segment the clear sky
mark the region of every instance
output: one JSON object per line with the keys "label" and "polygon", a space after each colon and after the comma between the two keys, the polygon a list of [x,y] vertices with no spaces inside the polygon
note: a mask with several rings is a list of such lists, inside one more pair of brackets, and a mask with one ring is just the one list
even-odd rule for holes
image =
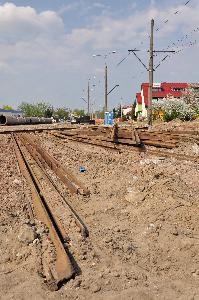
{"label": "clear sky", "polygon": [[[128,55],[128,49],[136,48],[142,50],[138,54],[145,64],[148,64],[149,33],[151,17],[155,19],[154,45],[156,49],[172,49],[182,51],[165,59],[155,73],[154,82],[166,81],[171,82],[198,82],[198,76],[199,4],[199,0],[191,0],[186,4],[187,0],[139,0],[135,1],[125,0],[72,0],[37,0],[31,1],[17,0],[10,2],[0,1],[0,105],[9,104],[16,108],[21,101],[32,102],[43,100],[48,102],[55,106],[64,106],[74,108],[87,108],[81,97],[86,97],[87,82],[90,78],[93,109],[102,109],[104,102],[104,68],[105,62],[104,55],[117,51],[107,56],[106,62],[108,66],[108,81],[109,91],[114,85],[120,84],[109,96],[109,108],[116,106],[122,100],[123,104],[131,103],[135,98],[135,94],[140,88],[141,83],[148,80],[148,73],[132,54],[117,67],[118,62]],[[166,54],[160,54],[155,58],[155,66]],[[93,57],[93,54],[101,54],[102,56]]]}

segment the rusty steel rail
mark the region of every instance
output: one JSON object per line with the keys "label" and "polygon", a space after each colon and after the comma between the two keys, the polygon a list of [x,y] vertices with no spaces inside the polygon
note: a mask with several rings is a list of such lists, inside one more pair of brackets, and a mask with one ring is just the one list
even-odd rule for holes
{"label": "rusty steel rail", "polygon": [[[52,180],[46,172],[44,168],[44,166],[45,162],[37,151],[31,145],[24,142],[22,138],[19,137],[20,141],[21,141],[28,151],[29,153],[37,163],[40,168],[41,170],[42,168],[42,173],[39,177],[40,182],[45,178],[48,182],[50,184],[51,190],[54,189],[59,193],[59,192],[56,185],[54,184]],[[67,207],[66,207],[70,212],[70,213],[73,217],[77,226],[80,228],[81,233],[83,237],[87,237],[88,235],[88,231],[86,227],[82,221],[76,213],[68,202],[61,196],[63,199],[63,200]],[[49,197],[49,193],[44,187],[43,192],[42,192],[46,199],[50,198]],[[65,231],[63,234],[64,237],[65,233]]]}
{"label": "rusty steel rail", "polygon": [[34,149],[47,164],[55,173],[68,188],[69,189],[71,193],[80,194],[85,196],[89,196],[90,195],[90,191],[83,184],[77,180],[75,176],[65,167],[64,167],[53,157],[43,149],[35,139],[31,136],[31,138],[26,134],[20,134],[20,138],[26,146],[29,145]]}
{"label": "rusty steel rail", "polygon": [[131,146],[142,147],[143,145],[144,144],[162,148],[166,148],[170,149],[174,148],[178,145],[177,144],[176,140],[168,139],[164,140],[164,138],[157,137],[150,140],[150,136],[147,136],[147,139],[144,140],[139,134],[136,130],[134,130],[130,132],[124,132],[123,137],[120,132],[119,134],[115,133],[115,130],[112,131],[114,132],[110,132],[109,135],[103,135],[105,136],[100,135],[96,136],[97,135],[90,135],[76,134],[61,132],[51,132],[53,135],[64,139],[65,138],[83,142],[84,141],[87,143],[93,144],[100,145],[100,143],[106,143],[114,146],[115,145],[126,145]]}
{"label": "rusty steel rail", "polygon": [[56,138],[58,138],[65,142],[68,140],[80,143],[87,144],[100,147],[109,149],[110,150],[116,151],[120,151],[120,148],[119,150],[118,145],[114,144],[111,142],[96,140],[92,140],[84,138],[84,139],[79,138],[77,139],[73,137],[61,135],[61,134],[53,132],[51,135]]}
{"label": "rusty steel rail", "polygon": [[81,141],[86,140],[86,141],[90,140],[92,144],[93,143],[106,142],[118,145],[126,145],[138,147],[142,147],[143,144],[157,147],[162,148],[166,148],[171,149],[177,147],[180,139],[180,137],[175,135],[162,132],[150,132],[145,130],[141,130],[133,128],[121,128],[116,125],[110,128],[89,128],[91,129],[86,128],[74,129],[70,131],[52,131],[53,134],[59,136],[63,135],[63,137],[72,138]]}
{"label": "rusty steel rail", "polygon": [[[144,144],[140,147],[130,147],[129,145],[114,144],[113,142],[109,142],[86,139],[86,138],[82,139],[74,137],[64,135],[60,133],[55,132],[51,132],[51,135],[62,140],[62,141],[67,142],[67,140],[77,142],[84,143],[108,149],[108,150],[112,150],[117,151],[117,152],[122,154],[134,152],[135,153],[144,153],[159,156],[163,156],[183,161],[192,161],[197,162],[199,161],[199,157],[191,155],[187,155],[175,153],[170,152],[168,150],[171,149],[175,147],[175,144],[167,143],[163,143],[161,144],[163,148],[167,148],[167,150],[158,150],[146,148]],[[147,144],[150,148],[150,146],[159,147],[160,143],[152,142],[152,141]]]}
{"label": "rusty steel rail", "polygon": [[[56,256],[55,261],[53,267],[48,266],[48,271],[46,275],[45,273],[47,283],[51,288],[56,290],[62,282],[66,280],[71,278],[74,274],[74,269],[69,257],[66,251],[62,242],[64,238],[62,235],[63,231],[64,230],[60,228],[60,224],[58,223],[51,210],[52,208],[49,204],[44,197],[43,192],[39,184],[38,179],[33,170],[30,162],[28,162],[25,156],[26,155],[24,150],[21,146],[19,140],[13,136],[14,147],[16,155],[20,170],[23,175],[28,183],[31,190],[33,207],[36,218],[47,226],[49,231],[49,236],[56,250]],[[48,212],[51,211],[51,213]]]}

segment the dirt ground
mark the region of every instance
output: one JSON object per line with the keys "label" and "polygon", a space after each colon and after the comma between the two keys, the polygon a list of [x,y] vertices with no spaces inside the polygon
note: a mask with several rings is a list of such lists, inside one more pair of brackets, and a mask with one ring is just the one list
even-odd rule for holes
{"label": "dirt ground", "polygon": [[[0,186],[1,190],[0,197],[1,204],[0,217],[0,299],[72,299],[122,300],[131,299],[178,299],[195,300],[199,299],[199,217],[198,213],[199,187],[199,164],[195,162],[179,161],[173,158],[157,157],[144,153],[139,154],[135,152],[121,154],[95,146],[74,142],[61,142],[46,132],[36,134],[44,148],[73,172],[91,191],[90,197],[76,196],[70,196],[63,185],[54,177],[60,191],[85,223],[89,231],[89,237],[84,240],[79,241],[80,248],[71,246],[71,250],[79,269],[79,273],[76,277],[65,284],[56,292],[49,291],[38,273],[39,265],[39,259],[40,228],[37,222],[32,224],[27,220],[28,210],[28,202],[31,201],[29,190],[18,168],[10,135],[0,134],[0,157],[1,165]],[[181,145],[180,151],[185,151],[187,146],[189,154],[195,154],[197,144]],[[80,166],[84,166],[87,172],[79,173]]]}

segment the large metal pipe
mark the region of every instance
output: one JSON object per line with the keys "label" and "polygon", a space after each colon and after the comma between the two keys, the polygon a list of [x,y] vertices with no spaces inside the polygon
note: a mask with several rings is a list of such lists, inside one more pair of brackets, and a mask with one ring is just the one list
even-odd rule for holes
{"label": "large metal pipe", "polygon": [[13,125],[26,124],[26,122],[25,118],[21,117],[7,116],[1,115],[0,118],[0,124],[3,125]]}
{"label": "large metal pipe", "polygon": [[40,122],[40,118],[36,117],[30,117],[30,124],[39,124]]}
{"label": "large metal pipe", "polygon": [[41,120],[41,123],[46,124],[51,124],[52,123],[52,119],[50,118],[43,118],[43,117],[39,120]]}
{"label": "large metal pipe", "polygon": [[51,118],[47,118],[29,117],[19,117],[9,116],[1,115],[0,118],[0,125],[17,125],[34,124],[50,124],[52,123],[52,119]]}

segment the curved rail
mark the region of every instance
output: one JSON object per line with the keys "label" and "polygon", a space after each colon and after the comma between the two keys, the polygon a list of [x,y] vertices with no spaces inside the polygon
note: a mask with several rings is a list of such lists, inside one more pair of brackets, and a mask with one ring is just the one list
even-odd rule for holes
{"label": "curved rail", "polygon": [[[21,134],[20,137],[25,143],[27,147],[32,147],[37,153],[40,157],[40,161],[42,158],[47,164],[56,174],[61,180],[68,188],[71,192],[77,194],[81,194],[85,196],[89,196],[90,192],[87,187],[85,187],[82,183],[78,181],[74,175],[65,167],[60,163],[52,156],[43,149],[35,138],[35,137],[27,135],[28,134]],[[34,151],[31,152],[34,154]]]}
{"label": "curved rail", "polygon": [[48,197],[45,193],[40,182],[39,178],[44,178],[45,174],[40,174],[40,170],[34,164],[33,160],[27,158],[27,154],[24,146],[22,146],[20,142],[17,138],[13,136],[14,142],[14,146],[16,155],[20,169],[23,175],[27,181],[30,187],[32,196],[32,200],[35,214],[38,220],[39,220],[47,226],[49,231],[49,237],[54,245],[56,252],[56,256],[53,268],[49,266],[48,274],[44,274],[46,278],[47,283],[52,289],[56,290],[62,282],[66,280],[71,278],[74,274],[74,269],[67,252],[63,244],[65,236],[64,228],[58,219],[54,214],[50,203]]}

